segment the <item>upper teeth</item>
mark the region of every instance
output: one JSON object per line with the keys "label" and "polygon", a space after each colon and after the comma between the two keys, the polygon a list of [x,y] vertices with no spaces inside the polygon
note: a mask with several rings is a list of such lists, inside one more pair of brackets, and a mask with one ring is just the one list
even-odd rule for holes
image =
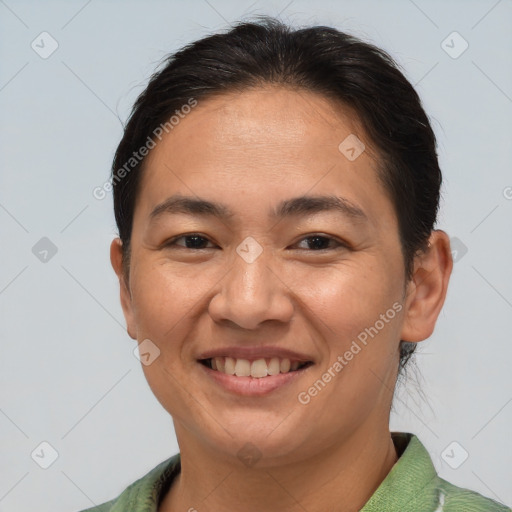
{"label": "upper teeth", "polygon": [[231,375],[259,378],[297,370],[300,364],[298,361],[291,362],[288,358],[281,359],[276,357],[271,358],[267,360],[262,358],[252,361],[245,359],[237,359],[230,357],[216,357],[211,359],[212,369],[219,371],[226,374]]}

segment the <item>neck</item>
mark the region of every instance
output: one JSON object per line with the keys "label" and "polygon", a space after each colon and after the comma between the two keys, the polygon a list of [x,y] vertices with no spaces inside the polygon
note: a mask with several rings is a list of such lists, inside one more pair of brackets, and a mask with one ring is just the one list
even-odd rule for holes
{"label": "neck", "polygon": [[352,512],[360,510],[369,499],[387,475],[397,460],[397,455],[388,427],[378,432],[366,432],[361,429],[339,445],[326,447],[323,452],[297,462],[280,466],[259,467],[259,463],[249,468],[240,469],[239,461],[231,464],[201,444],[180,442],[181,470],[159,508],[159,512],[169,512],[180,510],[211,512],[222,510],[243,510],[247,512],[258,512],[262,510],[270,512],[295,511],[321,512],[328,510],[339,512]]}

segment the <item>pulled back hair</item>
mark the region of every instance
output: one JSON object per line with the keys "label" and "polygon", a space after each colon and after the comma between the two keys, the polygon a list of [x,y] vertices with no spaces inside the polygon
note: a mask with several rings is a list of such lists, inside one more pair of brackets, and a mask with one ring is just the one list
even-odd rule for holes
{"label": "pulled back hair", "polygon": [[[378,175],[393,204],[397,218],[406,280],[411,280],[415,255],[425,250],[437,216],[442,178],[437,157],[435,136],[417,93],[388,54],[375,46],[330,27],[316,26],[295,30],[273,18],[264,16],[253,22],[240,22],[225,33],[217,33],[191,43],[165,59],[162,69],[152,75],[146,88],[136,100],[113,160],[112,177],[115,217],[123,247],[123,261],[129,265],[131,235],[136,201],[145,158],[127,169],[126,164],[154,135],[156,128],[168,122],[170,117],[184,106],[222,93],[237,92],[268,84],[288,86],[297,89],[317,93],[351,108],[357,114],[361,124],[379,156]],[[400,345],[400,369],[404,368],[416,348],[416,344],[401,340]]]}

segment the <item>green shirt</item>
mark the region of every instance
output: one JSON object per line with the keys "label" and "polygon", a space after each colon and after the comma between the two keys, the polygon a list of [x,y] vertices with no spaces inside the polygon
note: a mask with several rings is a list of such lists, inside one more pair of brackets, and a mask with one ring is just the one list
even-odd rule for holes
{"label": "green shirt", "polygon": [[[511,508],[502,505],[473,491],[454,486],[437,475],[431,459],[425,448],[416,436],[406,433],[391,433],[399,458],[384,480],[360,512],[512,512]],[[125,489],[116,499],[81,512],[157,512],[157,507],[170,487],[174,479],[180,473],[180,453],[160,463],[148,473]]]}

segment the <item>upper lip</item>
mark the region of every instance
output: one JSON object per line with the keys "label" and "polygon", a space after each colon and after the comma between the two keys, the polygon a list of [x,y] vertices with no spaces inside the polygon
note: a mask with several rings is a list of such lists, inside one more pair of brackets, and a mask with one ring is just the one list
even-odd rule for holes
{"label": "upper lip", "polygon": [[214,358],[215,357],[231,357],[237,359],[253,359],[277,357],[282,359],[287,358],[293,361],[306,362],[314,362],[314,358],[306,354],[275,346],[267,346],[249,347],[233,346],[231,347],[224,347],[203,352],[197,356],[198,360]]}

